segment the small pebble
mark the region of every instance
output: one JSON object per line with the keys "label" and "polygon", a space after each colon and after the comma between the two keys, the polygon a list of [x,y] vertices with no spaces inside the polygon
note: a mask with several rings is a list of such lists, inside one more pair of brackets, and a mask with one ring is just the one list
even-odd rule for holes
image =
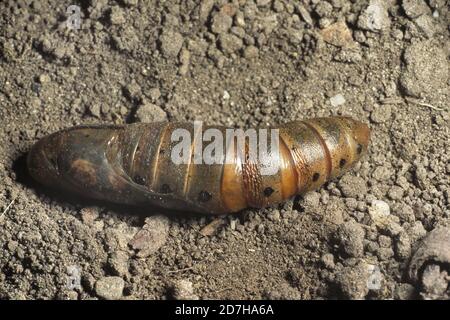
{"label": "small pebble", "polygon": [[125,23],[126,21],[123,10],[118,6],[113,6],[111,9],[109,17],[111,25],[120,25]]}
{"label": "small pebble", "polygon": [[194,294],[194,291],[192,282],[188,280],[184,279],[177,281],[173,283],[172,292],[173,290],[173,298],[177,300],[198,300],[199,298],[198,296]]}
{"label": "small pebble", "polygon": [[414,299],[415,294],[416,290],[414,286],[408,283],[401,283],[397,285],[395,293],[396,297],[396,299],[401,300],[410,300]]}
{"label": "small pebble", "polygon": [[121,298],[122,296],[125,283],[123,279],[119,277],[115,276],[111,276],[109,277],[105,277],[98,280],[95,285],[95,291],[98,296],[104,299],[109,300],[116,300]]}
{"label": "small pebble", "polygon": [[346,101],[343,95],[342,94],[338,94],[330,98],[330,102],[332,106],[333,107],[337,107],[341,105],[345,104]]}
{"label": "small pebble", "polygon": [[218,13],[212,18],[211,31],[216,34],[223,34],[228,32],[232,25],[233,19],[228,15],[220,13]]}
{"label": "small pebble", "polygon": [[388,195],[390,199],[395,200],[401,200],[403,197],[404,192],[403,188],[402,188],[398,186],[392,186],[388,192]]}
{"label": "small pebble", "polygon": [[336,236],[340,248],[347,256],[352,257],[359,257],[363,255],[364,244],[363,243],[365,234],[364,230],[359,223],[352,221],[343,224],[339,226]]}
{"label": "small pebble", "polygon": [[368,265],[364,262],[360,262],[355,266],[350,266],[346,267],[341,271],[337,273],[336,278],[336,282],[338,283],[340,290],[347,299],[364,299],[369,292],[369,288],[368,283],[370,279],[370,274],[368,270]]}
{"label": "small pebble", "polygon": [[276,222],[280,221],[280,211],[275,209],[268,214],[268,218],[273,221]]}
{"label": "small pebble", "polygon": [[145,104],[145,101],[143,105],[142,105],[137,109],[135,117],[137,122],[149,123],[156,122],[167,121],[167,115],[165,111],[158,106],[152,103],[146,102]]}
{"label": "small pebble", "polygon": [[314,192],[309,192],[304,195],[303,198],[303,204],[302,202],[303,207],[304,207],[309,210],[316,210],[320,203],[321,194],[317,192],[313,191]]}
{"label": "small pebble", "polygon": [[96,103],[91,103],[93,104],[88,105],[87,108],[88,113],[93,116],[97,118],[100,118],[101,112],[101,107],[100,105]]}
{"label": "small pebble", "polygon": [[161,96],[161,93],[159,88],[153,88],[149,90],[149,94],[150,98],[153,102],[157,101]]}
{"label": "small pebble", "polygon": [[160,39],[161,50],[164,56],[168,58],[173,58],[177,57],[182,47],[183,43],[183,36],[179,33],[174,31],[168,30],[164,30],[160,37],[159,41]]}
{"label": "small pebble", "polygon": [[386,105],[380,106],[376,105],[374,109],[371,114],[371,120],[376,123],[384,123],[391,119],[392,113],[390,105]]}
{"label": "small pebble", "polygon": [[96,218],[97,219],[99,214],[98,211],[97,207],[84,207],[83,209],[82,207],[80,214],[81,214],[81,218],[84,223],[88,225],[93,225],[93,224]]}
{"label": "small pebble", "polygon": [[393,252],[392,248],[379,248],[377,252],[377,256],[380,261],[385,261],[390,260],[394,255],[394,250]]}
{"label": "small pebble", "polygon": [[247,46],[244,51],[244,57],[247,59],[252,59],[257,57],[259,52],[258,48],[252,45],[248,46]]}
{"label": "small pebble", "polygon": [[408,229],[408,234],[411,240],[411,242],[412,244],[419,240],[423,238],[427,233],[421,221],[416,221],[411,228]]}
{"label": "small pebble", "polygon": [[358,19],[357,26],[362,29],[374,32],[379,32],[388,29],[390,26],[390,20],[388,12],[385,4],[383,0],[370,0],[369,5],[365,10],[364,9]]}
{"label": "small pebble", "polygon": [[372,220],[385,219],[386,217],[390,215],[390,208],[388,204],[384,201],[380,200],[374,200],[371,205],[369,209],[369,215],[371,216]]}
{"label": "small pebble", "polygon": [[432,12],[431,11],[427,4],[424,0],[402,0],[401,3],[404,11],[406,15],[410,18],[414,19],[426,14],[430,14]]}
{"label": "small pebble", "polygon": [[296,8],[299,13],[305,22],[310,26],[312,26],[314,23],[310,14],[306,9],[301,3],[296,3]]}
{"label": "small pebble", "polygon": [[367,192],[367,188],[366,181],[362,178],[357,176],[349,175],[351,174],[346,174],[339,180],[338,185],[340,190],[343,194],[345,197],[354,198],[358,198],[364,196]]}
{"label": "small pebble", "polygon": [[154,215],[146,219],[143,227],[134,237],[129,243],[132,248],[137,251],[137,256],[141,258],[146,257],[158,251],[160,247],[164,245],[168,237],[169,227],[169,221],[167,217],[162,215]]}
{"label": "small pebble", "polygon": [[221,48],[224,53],[228,53],[230,54],[235,52],[241,49],[243,45],[243,40],[238,37],[234,35],[230,34],[221,34],[219,38],[219,43]]}
{"label": "small pebble", "polygon": [[128,271],[128,254],[124,251],[115,251],[109,256],[108,261],[108,265],[114,275],[120,276],[124,276]]}
{"label": "small pebble", "polygon": [[395,252],[397,257],[401,260],[407,259],[410,256],[411,252],[411,243],[410,238],[406,232],[402,232],[399,236],[395,243]]}
{"label": "small pebble", "polygon": [[333,9],[332,5],[328,2],[324,1],[320,1],[316,6],[314,9],[315,13],[321,18],[330,16],[333,10]]}
{"label": "small pebble", "polygon": [[51,80],[49,75],[47,74],[41,74],[39,77],[39,82],[43,85],[49,83]]}
{"label": "small pebble", "polygon": [[435,264],[431,264],[426,266],[423,272],[422,279],[423,290],[426,292],[425,297],[429,296],[431,298],[439,298],[443,296],[447,290],[449,283],[449,276],[445,268],[441,269],[439,265]]}
{"label": "small pebble", "polygon": [[331,270],[335,268],[334,257],[332,254],[328,253],[327,253],[322,256],[321,260],[323,264],[327,269],[331,269]]}

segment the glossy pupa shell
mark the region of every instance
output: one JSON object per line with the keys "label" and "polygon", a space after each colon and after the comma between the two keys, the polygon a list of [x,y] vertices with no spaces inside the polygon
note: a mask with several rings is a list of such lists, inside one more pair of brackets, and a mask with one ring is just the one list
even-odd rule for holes
{"label": "glossy pupa shell", "polygon": [[[318,188],[327,181],[341,175],[352,167],[368,149],[370,131],[367,125],[347,117],[329,117],[290,122],[275,128],[279,131],[279,156],[276,161],[279,170],[274,175],[262,175],[260,170],[265,161],[274,160],[261,158],[255,163],[244,162],[238,155],[246,154],[247,150],[234,150],[232,163],[214,164],[175,164],[170,157],[174,145],[171,139],[173,131],[181,128],[194,134],[194,124],[173,122],[142,123],[117,126],[85,126],[69,128],[45,137],[35,144],[28,155],[28,168],[34,178],[45,185],[92,198],[126,204],[157,206],[170,209],[216,214],[236,212],[248,207],[261,208],[279,203],[296,195]],[[215,126],[220,132],[225,133],[226,127]]]}

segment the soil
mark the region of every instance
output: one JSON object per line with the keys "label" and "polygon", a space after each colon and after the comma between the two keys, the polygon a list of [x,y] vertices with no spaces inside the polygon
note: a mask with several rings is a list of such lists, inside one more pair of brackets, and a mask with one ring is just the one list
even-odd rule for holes
{"label": "soil", "polygon": [[[450,152],[449,7],[444,0],[361,1],[327,0],[221,0],[183,1],[103,0],[69,1],[7,0],[0,3],[0,298],[7,299],[213,299],[374,299],[449,298],[446,253],[438,265],[419,268],[424,277],[408,277],[411,259],[419,246],[422,258],[428,248],[448,250],[448,242],[422,246],[431,230],[450,226]],[[260,210],[249,209],[234,215],[215,217],[186,214],[173,215],[158,208],[115,207],[44,189],[29,177],[24,159],[28,150],[38,139],[57,130],[80,124],[167,120],[202,120],[210,124],[245,127],[283,123],[290,120],[331,115],[347,115],[368,123],[373,131],[368,153],[353,171],[315,191],[277,207]],[[80,8],[79,29],[73,22],[75,11],[66,13],[71,4]]]}

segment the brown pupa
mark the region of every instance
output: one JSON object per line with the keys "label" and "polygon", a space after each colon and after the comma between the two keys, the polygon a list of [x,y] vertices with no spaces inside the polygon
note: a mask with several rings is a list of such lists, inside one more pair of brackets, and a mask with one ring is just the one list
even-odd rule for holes
{"label": "brown pupa", "polygon": [[[237,150],[239,145],[230,151],[231,161],[215,164],[196,163],[192,162],[177,164],[170,158],[174,147],[172,133],[181,128],[194,135],[194,124],[171,122],[143,123],[118,126],[86,126],[69,128],[47,136],[36,143],[28,155],[28,167],[32,176],[43,184],[97,199],[126,204],[159,206],[170,209],[216,214],[236,212],[248,207],[260,208],[279,203],[296,195],[318,188],[327,181],[342,174],[358,161],[367,149],[370,132],[367,125],[347,117],[329,117],[290,122],[278,127],[278,157],[259,157],[256,162],[242,160],[248,158],[248,142],[244,144],[244,150]],[[273,175],[261,174],[261,169],[267,162],[273,162],[278,170]],[[216,126],[202,128],[202,132],[213,128],[226,135],[226,127]],[[209,143],[202,142],[201,148]],[[193,152],[188,159],[193,159]]]}

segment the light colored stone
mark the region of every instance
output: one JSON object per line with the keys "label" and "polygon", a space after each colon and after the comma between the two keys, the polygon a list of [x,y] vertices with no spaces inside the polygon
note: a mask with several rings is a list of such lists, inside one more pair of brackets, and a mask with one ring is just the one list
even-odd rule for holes
{"label": "light colored stone", "polygon": [[353,40],[352,34],[350,30],[347,26],[345,22],[340,21],[330,25],[322,30],[320,32],[324,41],[335,46],[339,47],[348,48],[355,47],[355,43]]}
{"label": "light colored stone", "polygon": [[213,33],[220,34],[227,33],[230,28],[231,28],[233,20],[231,16],[225,14],[219,13],[212,18],[211,30]]}
{"label": "light colored stone", "polygon": [[161,50],[164,56],[168,58],[173,58],[177,57],[180,51],[183,44],[183,36],[179,33],[175,31],[169,30],[164,30],[160,37],[160,42]]}
{"label": "light colored stone", "polygon": [[371,218],[374,222],[381,221],[385,221],[390,215],[390,208],[388,204],[384,201],[380,200],[374,200],[368,210],[369,214]]}
{"label": "light colored stone", "polygon": [[110,15],[109,17],[110,19],[110,23],[114,25],[120,25],[125,23],[126,21],[123,10],[118,6],[114,6],[111,9]]}
{"label": "light colored stone", "polygon": [[105,277],[98,280],[95,285],[95,291],[98,296],[104,299],[109,300],[119,300],[122,296],[125,283],[123,279],[119,277],[113,276],[111,277]]}
{"label": "light colored stone", "polygon": [[137,256],[143,258],[141,257],[146,257],[158,251],[160,247],[164,245],[167,239],[169,230],[169,221],[167,217],[162,215],[156,215],[150,217],[145,220],[145,224],[142,228],[129,243],[132,248],[137,251]]}
{"label": "light colored stone", "polygon": [[247,59],[252,59],[257,57],[259,53],[259,52],[258,48],[252,45],[248,46],[247,46],[244,51],[244,57]]}
{"label": "light colored stone", "polygon": [[230,54],[235,52],[242,48],[243,44],[243,40],[234,35],[230,34],[221,34],[219,38],[220,47],[222,48],[223,52],[228,53]]}
{"label": "light colored stone", "polygon": [[114,252],[109,256],[108,261],[108,265],[111,270],[115,275],[120,276],[124,276],[128,271],[128,256],[127,252],[120,250]]}
{"label": "light colored stone", "polygon": [[382,0],[371,0],[368,7],[361,14],[358,19],[357,26],[362,29],[374,32],[379,32],[387,30],[390,26],[390,22],[389,15],[385,6],[385,2]]}
{"label": "light colored stone", "polygon": [[330,102],[332,107],[337,107],[341,105],[345,104],[346,101],[343,95],[341,94],[336,94],[336,95],[330,98]]}
{"label": "light colored stone", "polygon": [[424,0],[402,0],[402,6],[405,13],[408,17],[413,19],[426,14],[431,14],[431,10],[428,6]]}
{"label": "light colored stone", "polygon": [[174,281],[173,288],[173,298],[177,300],[198,300],[199,298],[198,296],[194,294],[194,291],[192,282],[188,280],[184,279],[183,279],[175,282]]}
{"label": "light colored stone", "polygon": [[165,111],[158,106],[152,103],[147,102],[140,106],[136,112],[136,119],[138,122],[149,123],[156,122],[167,121],[167,115]]}
{"label": "light colored stone", "polygon": [[426,96],[438,93],[439,92],[443,92],[444,88],[443,84],[447,83],[449,76],[449,66],[445,51],[434,43],[431,39],[426,41],[416,42],[406,49],[404,55],[405,65],[406,67],[403,71],[400,78],[400,83],[407,95],[417,97]]}

